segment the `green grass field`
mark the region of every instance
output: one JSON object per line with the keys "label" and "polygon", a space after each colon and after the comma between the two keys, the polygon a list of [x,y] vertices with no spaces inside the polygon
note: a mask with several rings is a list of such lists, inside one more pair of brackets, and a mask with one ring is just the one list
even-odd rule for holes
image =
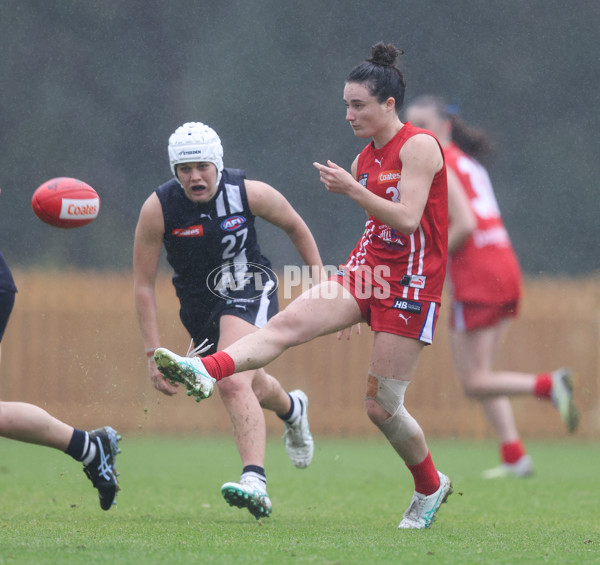
{"label": "green grass field", "polygon": [[273,503],[273,516],[258,523],[247,511],[228,507],[219,495],[222,482],[239,479],[241,467],[231,438],[123,438],[118,463],[122,488],[117,506],[105,513],[99,509],[96,493],[78,464],[57,451],[2,439],[0,443],[0,563],[30,564],[185,564],[192,563],[239,564],[303,564],[440,563],[457,564],[600,563],[600,450],[597,445],[572,442],[527,443],[538,473],[529,479],[486,481],[479,478],[480,470],[496,464],[496,444],[433,440],[429,444],[438,467],[452,477],[456,491],[443,506],[431,530],[422,531],[398,531],[397,526],[412,496],[412,481],[408,472],[382,439],[348,440],[316,438],[315,460],[307,470],[296,470],[287,459],[281,439],[269,441],[267,453],[268,490]]}

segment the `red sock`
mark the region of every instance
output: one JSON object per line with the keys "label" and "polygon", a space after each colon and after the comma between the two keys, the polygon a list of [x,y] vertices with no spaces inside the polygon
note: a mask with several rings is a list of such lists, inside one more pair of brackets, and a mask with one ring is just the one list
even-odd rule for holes
{"label": "red sock", "polygon": [[219,351],[214,354],[202,358],[202,362],[210,376],[214,378],[218,381],[235,373],[235,365],[233,359],[228,354],[223,351]]}
{"label": "red sock", "polygon": [[500,445],[502,461],[509,464],[516,463],[526,452],[521,440],[517,440],[512,442],[505,442]]}
{"label": "red sock", "polygon": [[552,378],[551,373],[541,373],[537,375],[535,384],[534,389],[534,393],[537,397],[545,399],[551,399],[552,383]]}
{"label": "red sock", "polygon": [[428,496],[432,494],[438,490],[440,486],[440,482],[438,473],[433,463],[430,452],[422,462],[415,465],[407,465],[408,468],[413,476],[415,484],[415,491],[421,494]]}

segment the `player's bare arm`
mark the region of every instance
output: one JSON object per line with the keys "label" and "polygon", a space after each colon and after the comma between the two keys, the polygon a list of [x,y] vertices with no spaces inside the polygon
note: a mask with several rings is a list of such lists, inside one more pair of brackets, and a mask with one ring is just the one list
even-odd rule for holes
{"label": "player's bare arm", "polygon": [[448,254],[454,253],[461,247],[469,236],[475,230],[477,223],[476,218],[472,210],[466,193],[457,175],[449,166],[447,169],[448,193],[448,212],[449,218],[448,241]]}
{"label": "player's bare arm", "polygon": [[317,163],[313,164],[319,171],[321,180],[329,191],[347,195],[370,214],[402,233],[410,235],[417,229],[427,200],[432,179],[443,165],[443,157],[437,143],[430,135],[415,135],[406,142],[400,153],[402,164],[401,201],[395,202],[384,199],[362,188],[352,175],[331,161],[324,165]]}
{"label": "player's bare arm", "polygon": [[250,207],[254,215],[259,217],[283,230],[287,235],[298,252],[305,264],[322,270],[322,261],[313,235],[302,218],[283,195],[270,185],[260,181],[246,180],[246,188]]}
{"label": "player's bare arm", "polygon": [[[142,207],[135,233],[133,266],[134,274],[134,296],[137,317],[145,347],[148,352],[161,345],[158,324],[155,291],[155,285],[164,231],[164,222],[161,205],[156,194],[154,192],[146,201]],[[168,395],[176,394],[178,385],[174,385],[165,380],[157,368],[152,356],[148,356],[150,379],[156,389]]]}

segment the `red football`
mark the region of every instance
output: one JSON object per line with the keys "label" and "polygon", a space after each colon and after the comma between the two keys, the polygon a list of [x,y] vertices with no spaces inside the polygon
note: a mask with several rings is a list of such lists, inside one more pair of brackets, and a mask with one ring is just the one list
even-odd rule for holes
{"label": "red football", "polygon": [[36,189],[32,198],[32,207],[36,216],[49,225],[62,228],[73,228],[83,226],[90,223],[97,217],[100,207],[100,200],[96,191],[90,186],[84,182],[73,178],[61,177],[48,180]]}

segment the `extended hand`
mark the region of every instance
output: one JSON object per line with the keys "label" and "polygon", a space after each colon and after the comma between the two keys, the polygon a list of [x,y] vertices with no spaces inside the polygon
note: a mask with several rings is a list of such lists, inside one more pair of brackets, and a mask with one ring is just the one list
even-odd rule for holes
{"label": "extended hand", "polygon": [[340,194],[344,194],[348,195],[356,186],[358,184],[354,179],[350,173],[341,167],[329,160],[328,159],[327,166],[314,161],[313,165],[320,172],[320,180],[326,187],[328,191]]}
{"label": "extended hand", "polygon": [[176,394],[180,385],[177,383],[171,383],[169,380],[165,379],[161,372],[159,371],[153,358],[151,358],[148,363],[149,367],[150,379],[156,389],[166,395],[171,396]]}
{"label": "extended hand", "polygon": [[357,334],[359,335],[360,333],[360,323],[356,323],[355,325],[348,326],[348,327],[344,329],[337,332],[337,339],[341,341],[342,337],[346,336],[346,340],[350,340],[351,336],[352,336],[353,328],[355,329]]}

